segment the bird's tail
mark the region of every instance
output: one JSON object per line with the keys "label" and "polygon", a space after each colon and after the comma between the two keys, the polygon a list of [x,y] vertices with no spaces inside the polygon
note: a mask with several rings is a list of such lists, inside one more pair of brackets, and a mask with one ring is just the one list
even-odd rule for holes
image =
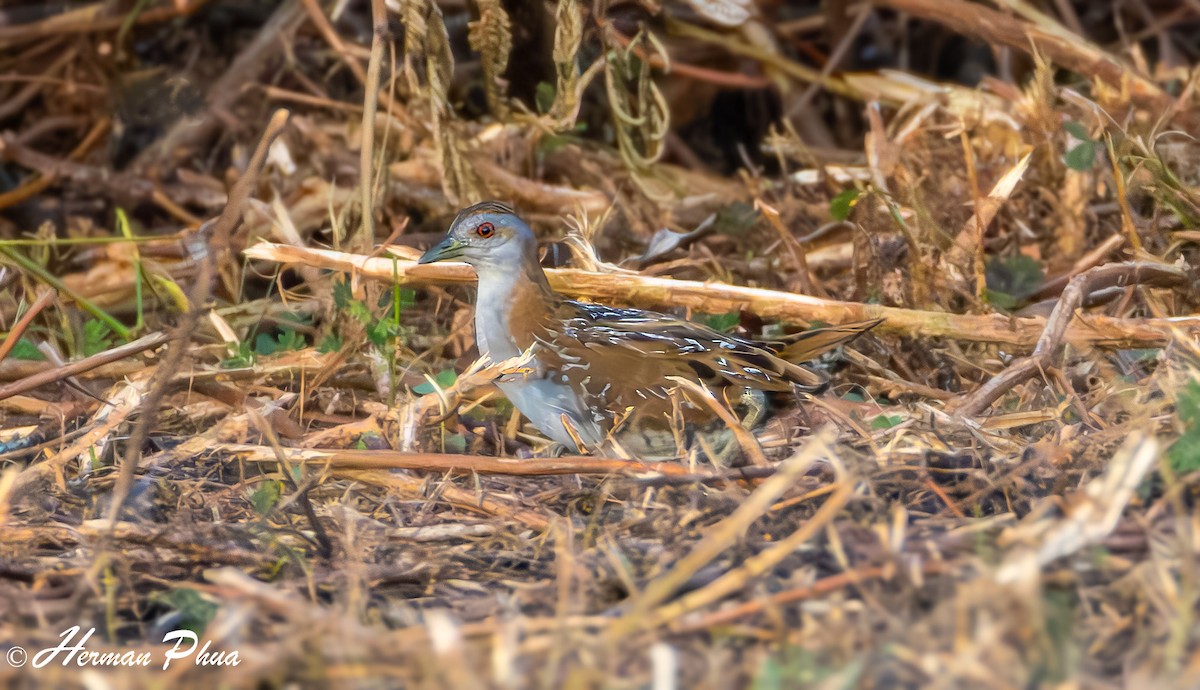
{"label": "bird's tail", "polygon": [[852,340],[859,335],[882,323],[884,319],[879,318],[834,326],[822,327],[796,334],[783,342],[787,343],[778,351],[778,356],[789,362],[800,363],[810,361],[835,348]]}

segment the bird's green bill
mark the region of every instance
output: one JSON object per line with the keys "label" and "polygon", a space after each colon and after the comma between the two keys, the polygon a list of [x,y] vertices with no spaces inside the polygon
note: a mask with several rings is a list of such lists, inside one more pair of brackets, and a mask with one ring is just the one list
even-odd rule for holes
{"label": "bird's green bill", "polygon": [[465,248],[465,244],[448,235],[439,243],[427,251],[419,258],[418,263],[423,264],[452,259],[456,258],[462,255]]}

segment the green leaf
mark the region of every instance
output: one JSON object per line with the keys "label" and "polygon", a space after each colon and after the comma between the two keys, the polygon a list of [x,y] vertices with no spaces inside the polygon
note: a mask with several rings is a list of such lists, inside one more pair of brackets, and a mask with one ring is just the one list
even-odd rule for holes
{"label": "green leaf", "polygon": [[193,589],[181,588],[153,596],[153,599],[179,613],[177,626],[191,631],[198,636],[202,635],[207,626],[215,616],[218,610],[218,605],[206,599]]}
{"label": "green leaf", "polygon": [[399,330],[396,324],[390,320],[381,320],[367,326],[367,336],[369,341],[377,348],[381,350],[387,349],[388,345],[394,338]]}
{"label": "green leaf", "polygon": [[378,301],[378,307],[386,309],[384,318],[394,318],[397,307],[401,313],[415,304],[415,290],[396,286],[395,290],[381,292]]}
{"label": "green leaf", "polygon": [[1185,431],[1168,451],[1168,459],[1173,470],[1180,476],[1200,469],[1200,383],[1192,380],[1178,393],[1176,413]]}
{"label": "green leaf", "polygon": [[288,329],[284,329],[277,337],[278,351],[298,350],[303,349],[307,345],[304,336],[294,330]]}
{"label": "green leaf", "polygon": [[904,417],[897,415],[890,415],[882,414],[875,417],[871,420],[870,426],[872,430],[879,430],[892,428],[899,425],[904,421]]}
{"label": "green leaf", "polygon": [[278,349],[277,341],[271,335],[264,333],[258,333],[255,339],[254,346],[254,353],[263,356],[272,356]]}
{"label": "green leaf", "polygon": [[285,328],[275,337],[265,333],[261,333],[256,336],[254,346],[254,353],[263,356],[269,356],[285,351],[302,349],[307,345],[304,336],[294,330]]}
{"label": "green leaf", "polygon": [[318,353],[322,354],[326,354],[339,351],[343,346],[343,341],[341,337],[334,333],[329,333],[322,339],[317,348]]}
{"label": "green leaf", "polygon": [[83,344],[82,351],[85,356],[90,356],[112,348],[113,340],[111,336],[111,329],[103,322],[93,319],[89,319],[83,323]]}
{"label": "green leaf", "polygon": [[990,305],[1005,311],[1010,311],[1016,308],[1020,301],[1007,293],[985,289],[985,297]]}
{"label": "green leaf", "polygon": [[752,690],[782,690],[784,687],[784,672],[780,663],[773,656],[767,656],[760,664],[751,686]]}
{"label": "green leaf", "polygon": [[14,346],[10,353],[10,357],[21,360],[44,361],[45,357],[31,341],[23,336]]}
{"label": "green leaf", "polygon": [[275,506],[279,501],[281,494],[280,481],[263,481],[250,496],[250,501],[257,513],[262,516],[266,516]]}
{"label": "green leaf", "polygon": [[536,152],[539,158],[543,158],[562,149],[572,142],[575,138],[559,135],[552,134],[541,136],[538,140],[536,146]]}
{"label": "green leaf", "polygon": [[245,368],[252,365],[255,358],[255,354],[249,342],[243,341],[238,344],[236,352],[230,357],[220,362],[220,367],[228,369]]}
{"label": "green leaf", "polygon": [[400,291],[400,303],[403,308],[408,308],[414,306],[416,301],[416,290],[412,288],[402,288]]}
{"label": "green leaf", "polygon": [[696,320],[719,332],[727,332],[738,325],[740,322],[740,312],[736,311],[732,311],[724,314],[701,314],[696,316]]}
{"label": "green leaf", "polygon": [[1002,259],[994,256],[988,263],[985,272],[988,299],[994,305],[1002,309],[1013,309],[1025,299],[1040,289],[1043,281],[1043,274],[1040,264],[1032,258],[1022,255],[1016,255]]}
{"label": "green leaf", "polygon": [[1094,141],[1088,132],[1087,128],[1081,123],[1077,121],[1069,121],[1064,124],[1064,128],[1070,135],[1079,140],[1085,142],[1090,141]]}
{"label": "green leaf", "polygon": [[849,217],[851,212],[861,196],[861,192],[856,189],[847,189],[835,196],[830,202],[830,214],[833,219],[839,221],[844,221]]}
{"label": "green leaf", "polygon": [[345,310],[352,300],[352,292],[348,281],[335,281],[333,285],[333,297],[336,308],[340,310]]}
{"label": "green leaf", "polygon": [[[435,374],[434,379],[441,388],[445,388],[453,384],[457,379],[457,373],[451,369],[445,369]],[[427,382],[418,385],[413,389],[415,393],[424,395],[435,392],[433,386]]]}
{"label": "green leaf", "polygon": [[366,326],[370,325],[374,318],[370,310],[365,303],[359,300],[352,300],[347,305],[350,316],[361,323]]}
{"label": "green leaf", "polygon": [[1162,351],[1162,348],[1146,348],[1144,349],[1136,349],[1124,350],[1123,353],[1126,354],[1134,360],[1140,362],[1155,362]]}
{"label": "green leaf", "polygon": [[740,201],[736,201],[729,205],[721,208],[718,212],[713,226],[716,233],[726,235],[737,236],[745,234],[757,223],[758,213],[751,204]]}
{"label": "green leaf", "polygon": [[443,443],[445,451],[455,453],[465,453],[467,446],[467,442],[465,436],[461,434],[451,434],[444,437]]}
{"label": "green leaf", "polygon": [[556,89],[555,85],[545,81],[541,81],[536,85],[535,92],[535,103],[539,113],[544,114],[548,113],[553,106],[556,96]]}
{"label": "green leaf", "polygon": [[1070,168],[1081,172],[1089,170],[1093,167],[1096,154],[1096,142],[1090,141],[1085,141],[1072,148],[1064,157],[1064,163]]}

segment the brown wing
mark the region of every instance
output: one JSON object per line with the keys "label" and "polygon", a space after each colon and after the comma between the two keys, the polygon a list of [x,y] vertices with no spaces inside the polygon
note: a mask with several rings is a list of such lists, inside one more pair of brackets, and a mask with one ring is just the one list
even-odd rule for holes
{"label": "brown wing", "polygon": [[793,384],[815,389],[825,385],[824,377],[798,364],[778,357],[772,350],[751,341],[718,332],[705,326],[659,313],[566,301],[560,307],[555,330],[548,332],[542,340],[561,362],[565,374],[613,385],[604,395],[610,397],[615,389],[630,391],[617,396],[622,403],[635,404],[647,395],[665,397],[666,391],[673,387],[667,376],[687,376],[701,380],[714,387],[732,385],[775,391],[789,391]]}

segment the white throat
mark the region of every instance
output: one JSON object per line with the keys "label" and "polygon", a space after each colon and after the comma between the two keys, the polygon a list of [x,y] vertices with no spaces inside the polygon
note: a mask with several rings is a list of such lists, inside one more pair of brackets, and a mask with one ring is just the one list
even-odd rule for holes
{"label": "white throat", "polygon": [[495,363],[520,354],[518,347],[511,337],[508,322],[509,306],[507,299],[513,292],[517,281],[521,278],[519,270],[513,269],[505,269],[494,266],[485,265],[476,267],[478,278],[478,292],[475,322],[477,343],[481,355],[488,355]]}

